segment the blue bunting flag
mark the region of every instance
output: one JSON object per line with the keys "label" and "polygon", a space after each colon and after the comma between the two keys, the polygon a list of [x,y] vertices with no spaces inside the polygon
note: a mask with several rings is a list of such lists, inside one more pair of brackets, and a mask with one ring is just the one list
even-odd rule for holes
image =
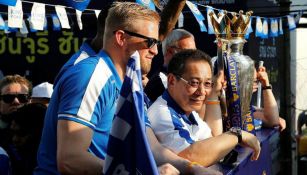
{"label": "blue bunting flag", "polygon": [[258,37],[262,37],[263,35],[263,27],[262,22],[260,17],[257,17],[256,20],[256,31],[255,36]]}
{"label": "blue bunting flag", "polygon": [[155,5],[152,0],[136,0],[136,3],[143,5],[147,7],[152,10],[156,11],[155,6]]}

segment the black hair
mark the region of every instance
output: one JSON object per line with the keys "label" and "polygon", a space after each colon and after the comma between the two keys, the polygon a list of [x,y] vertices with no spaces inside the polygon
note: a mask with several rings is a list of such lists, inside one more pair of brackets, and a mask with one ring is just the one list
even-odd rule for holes
{"label": "black hair", "polygon": [[191,61],[195,62],[196,61],[203,61],[208,63],[209,64],[211,71],[212,69],[211,57],[209,55],[202,51],[197,49],[185,49],[175,54],[172,58],[168,66],[167,74],[171,73],[175,75],[181,76],[185,71],[185,66],[187,63],[187,62]]}

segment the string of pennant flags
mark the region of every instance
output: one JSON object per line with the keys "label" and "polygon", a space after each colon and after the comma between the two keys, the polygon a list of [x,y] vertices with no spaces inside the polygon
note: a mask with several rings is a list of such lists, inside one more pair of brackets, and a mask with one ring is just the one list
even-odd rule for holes
{"label": "string of pennant flags", "polygon": [[[94,12],[97,18],[101,10],[87,9],[86,8],[90,0],[77,1],[71,0],[64,0],[68,6],[64,6],[47,4],[42,3],[18,0],[0,0],[0,4],[8,5],[8,12],[0,12],[0,30],[4,30],[5,33],[16,32],[18,31],[23,34],[27,34],[29,31],[32,32],[47,30],[47,16],[51,17],[54,31],[59,31],[62,29],[71,29],[66,8],[71,8],[75,9],[75,14],[78,26],[81,31],[83,29],[83,25],[81,17],[85,10]],[[302,11],[295,14],[289,14],[284,16],[274,17],[251,16],[245,38],[248,39],[250,34],[255,31],[255,36],[262,38],[276,37],[284,34],[283,29],[288,28],[290,31],[295,29],[297,24],[303,13]],[[194,16],[199,25],[201,31],[210,34],[215,34],[209,15],[209,14],[213,12],[215,18],[221,18],[220,16],[216,17],[216,12],[221,15],[230,13],[231,14],[238,14],[234,12],[228,12],[224,10],[211,7],[211,6],[199,4],[191,1],[186,1],[186,4]],[[152,0],[136,0],[137,3],[147,6],[153,10],[157,10]],[[32,3],[31,14],[24,14],[22,6],[23,3]],[[46,15],[45,6],[54,6],[56,13]],[[184,16],[181,12],[178,22],[178,27],[184,27]],[[199,6],[206,8],[206,13],[205,15],[199,10]],[[29,27],[27,27],[25,20],[28,20]],[[2,17],[7,16],[6,20]],[[27,18],[23,19],[25,15]]]}

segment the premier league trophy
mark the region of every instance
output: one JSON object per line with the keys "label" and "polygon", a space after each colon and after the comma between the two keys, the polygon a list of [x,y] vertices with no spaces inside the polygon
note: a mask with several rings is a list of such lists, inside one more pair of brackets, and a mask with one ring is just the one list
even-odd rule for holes
{"label": "premier league trophy", "polygon": [[216,16],[214,12],[210,13],[211,22],[217,38],[216,40],[217,46],[217,57],[215,57],[216,61],[214,62],[215,72],[223,70],[227,80],[226,97],[226,101],[221,100],[221,106],[223,117],[224,132],[228,130],[232,127],[238,127],[249,132],[254,133],[255,129],[251,112],[250,105],[252,94],[254,67],[254,62],[249,56],[243,55],[243,47],[246,41],[244,37],[247,30],[252,12],[248,12],[244,15],[242,10],[237,14],[229,14],[224,11]]}

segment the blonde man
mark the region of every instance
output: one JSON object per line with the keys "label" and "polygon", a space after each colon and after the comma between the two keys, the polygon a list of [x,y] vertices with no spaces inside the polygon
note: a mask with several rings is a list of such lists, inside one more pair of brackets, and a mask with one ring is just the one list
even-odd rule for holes
{"label": "blonde man", "polygon": [[[115,110],[116,102],[126,70],[126,65],[131,54],[137,50],[141,50],[147,55],[156,55],[158,51],[156,46],[159,42],[158,37],[158,30],[160,19],[159,14],[135,3],[124,2],[120,3],[114,3],[109,10],[106,20],[104,37],[103,38],[103,46],[97,56],[90,57],[83,51],[73,56],[74,64],[66,64],[59,74],[54,84],[54,94],[51,99],[45,119],[45,123],[41,142],[38,153],[38,166],[35,170],[34,174],[101,174],[103,168],[109,134]],[[147,60],[151,61],[149,57]]]}

